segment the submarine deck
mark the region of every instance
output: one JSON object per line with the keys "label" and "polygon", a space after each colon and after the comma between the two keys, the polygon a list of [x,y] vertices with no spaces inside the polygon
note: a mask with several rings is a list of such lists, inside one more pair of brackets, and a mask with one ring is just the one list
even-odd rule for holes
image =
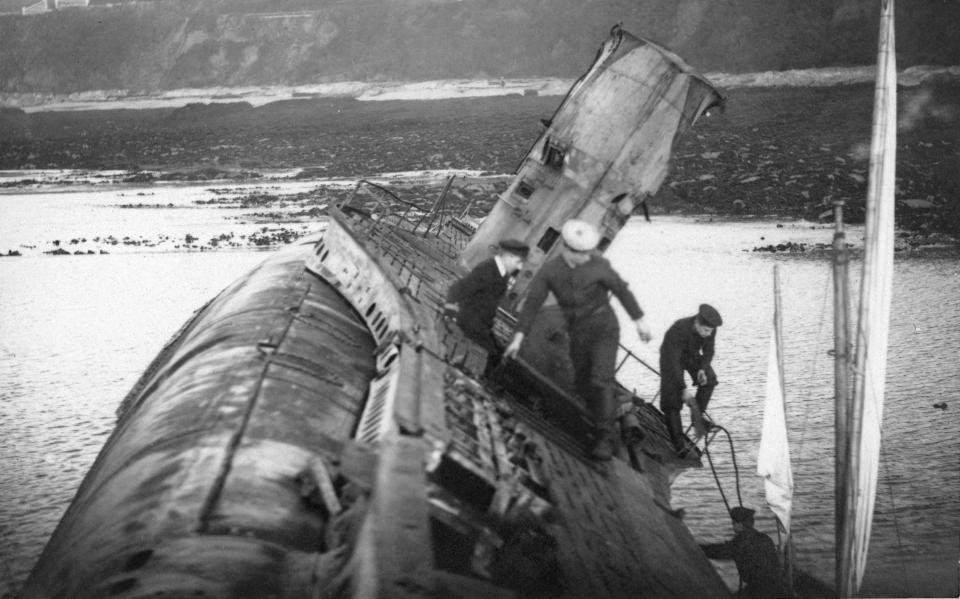
{"label": "submarine deck", "polygon": [[[426,392],[421,379],[417,424],[402,406],[392,406],[403,430],[423,435],[433,446],[427,465],[431,517],[434,521],[433,558],[438,567],[462,576],[486,578],[528,594],[546,593],[551,596],[726,596],[728,591],[682,521],[682,515],[670,507],[670,484],[682,469],[701,466],[698,457],[676,458],[660,414],[654,407],[621,388],[624,444],[611,462],[596,462],[588,458],[582,439],[583,411],[577,399],[520,360],[508,363],[491,381],[481,381],[474,375],[483,369],[487,354],[441,317],[445,288],[461,274],[456,265],[457,238],[418,234],[400,222],[393,227],[361,210],[348,209],[332,213],[327,244],[356,245],[403,295],[401,301],[417,316],[417,334],[398,334],[403,350],[412,349],[441,374],[432,380],[442,382],[442,393]],[[442,418],[436,418],[438,406],[424,405],[433,398],[441,403]]]}

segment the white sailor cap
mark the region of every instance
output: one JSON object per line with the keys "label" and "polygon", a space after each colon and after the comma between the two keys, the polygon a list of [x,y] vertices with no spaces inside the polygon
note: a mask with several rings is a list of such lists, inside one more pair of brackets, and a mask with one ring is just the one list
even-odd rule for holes
{"label": "white sailor cap", "polygon": [[561,235],[565,244],[575,251],[589,251],[595,249],[599,242],[600,235],[596,228],[588,222],[576,219],[570,219],[562,226]]}

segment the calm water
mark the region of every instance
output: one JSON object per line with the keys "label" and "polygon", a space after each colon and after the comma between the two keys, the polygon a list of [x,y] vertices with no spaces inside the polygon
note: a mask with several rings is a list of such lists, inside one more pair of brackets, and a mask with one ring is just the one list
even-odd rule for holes
{"label": "calm water", "polygon": [[[24,245],[24,257],[0,259],[0,546],[0,595],[19,588],[113,426],[116,406],[167,339],[205,301],[266,256],[253,250],[205,252],[176,250],[171,243],[157,247],[117,246],[109,255],[49,256],[40,253],[55,239],[101,236],[181,239],[188,232],[203,239],[229,231],[240,233],[263,225],[243,224],[243,212],[195,206],[193,200],[212,196],[209,185],[68,190],[58,193],[0,194],[0,253]],[[832,361],[826,352],[832,345],[829,265],[825,258],[776,256],[742,251],[783,240],[830,242],[831,229],[763,223],[713,223],[663,217],[650,224],[632,220],[608,255],[634,289],[656,333],[662,334],[674,319],[694,313],[699,302],[711,302],[724,316],[715,363],[721,381],[711,406],[712,417],[732,432],[743,504],[763,508],[762,481],[754,474],[772,313],[772,268],[780,264],[787,349],[786,377],[795,483],[794,526],[800,566],[831,580],[833,548],[833,452]],[[960,396],[954,383],[956,363],[952,333],[960,328],[960,259],[955,256],[901,258],[897,263],[880,488],[865,591],[877,596],[956,596],[960,499]],[[683,475],[674,487],[674,506],[686,508],[686,521],[700,540],[718,540],[728,535],[722,499],[708,467]],[[734,503],[737,494],[730,451],[718,445],[713,452],[723,490]],[[657,380],[642,367],[630,367],[622,380],[652,398]],[[655,367],[659,338],[644,346],[627,327],[622,340]],[[174,203],[178,208],[121,210],[118,203]],[[775,531],[771,515],[761,508],[758,528]],[[946,411],[931,406],[946,401]]]}
{"label": "calm water", "polygon": [[[833,345],[831,268],[827,256],[777,256],[741,250],[788,240],[830,243],[832,229],[797,225],[778,228],[775,223],[710,223],[660,218],[653,223],[632,222],[628,234],[618,238],[610,257],[630,281],[655,328],[661,335],[675,318],[693,314],[701,301],[713,304],[723,316],[714,363],[720,381],[710,405],[710,415],[732,433],[743,504],[758,509],[758,528],[776,537],[776,524],[764,501],[762,480],[755,474],[773,311],[773,265],[779,264],[784,325],[787,413],[795,487],[793,527],[801,567],[833,584],[833,358],[826,353]],[[956,597],[960,525],[960,394],[953,381],[957,360],[948,337],[960,327],[960,258],[951,256],[896,259],[880,480],[864,592],[873,596]],[[720,540],[730,534],[720,494],[709,467],[684,474],[673,487],[674,506],[686,508],[686,521],[698,538]],[[711,450],[724,493],[736,505],[737,489],[732,455],[721,435]],[[621,338],[649,364],[658,367],[658,340],[644,347],[631,329],[625,328]],[[657,391],[657,378],[641,367],[621,378],[651,398]],[[862,241],[859,231],[849,231],[849,241]],[[940,401],[948,404],[946,411],[931,407]]]}

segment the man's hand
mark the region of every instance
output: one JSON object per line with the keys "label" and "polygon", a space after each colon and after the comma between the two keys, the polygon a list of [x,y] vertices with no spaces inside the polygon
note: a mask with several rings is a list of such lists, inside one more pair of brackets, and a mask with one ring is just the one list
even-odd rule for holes
{"label": "man's hand", "polygon": [[524,338],[524,333],[517,332],[505,350],[503,355],[504,359],[516,357],[519,351]]}
{"label": "man's hand", "polygon": [[698,385],[702,386],[707,384],[708,379],[705,371],[701,369],[697,373],[697,381]]}
{"label": "man's hand", "polygon": [[649,327],[643,319],[642,317],[635,321],[636,326],[638,335],[641,341],[645,343],[649,342],[653,338]]}
{"label": "man's hand", "polygon": [[682,401],[687,405],[692,408],[696,408],[695,397],[695,393],[693,389],[689,388],[685,388],[682,392],[681,397]]}

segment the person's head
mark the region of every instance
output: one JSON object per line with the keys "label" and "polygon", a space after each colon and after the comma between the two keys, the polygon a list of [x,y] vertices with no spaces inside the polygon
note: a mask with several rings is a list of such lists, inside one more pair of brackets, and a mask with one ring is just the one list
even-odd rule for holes
{"label": "person's head", "polygon": [[694,328],[699,335],[705,338],[713,334],[716,328],[722,325],[722,319],[719,313],[711,306],[707,304],[701,304],[694,320]]}
{"label": "person's head", "polygon": [[738,506],[730,509],[730,516],[733,523],[733,528],[735,532],[739,532],[746,528],[754,528],[754,518],[755,510],[740,506]]}
{"label": "person's head", "polygon": [[569,264],[576,265],[582,264],[590,260],[592,253],[596,248],[599,242],[599,233],[595,227],[589,223],[576,219],[571,219],[564,224],[561,230],[561,236],[563,244],[562,254]]}
{"label": "person's head", "polygon": [[498,253],[505,268],[508,273],[518,270],[526,259],[529,253],[529,246],[518,240],[514,239],[506,239],[499,242],[498,247]]}

